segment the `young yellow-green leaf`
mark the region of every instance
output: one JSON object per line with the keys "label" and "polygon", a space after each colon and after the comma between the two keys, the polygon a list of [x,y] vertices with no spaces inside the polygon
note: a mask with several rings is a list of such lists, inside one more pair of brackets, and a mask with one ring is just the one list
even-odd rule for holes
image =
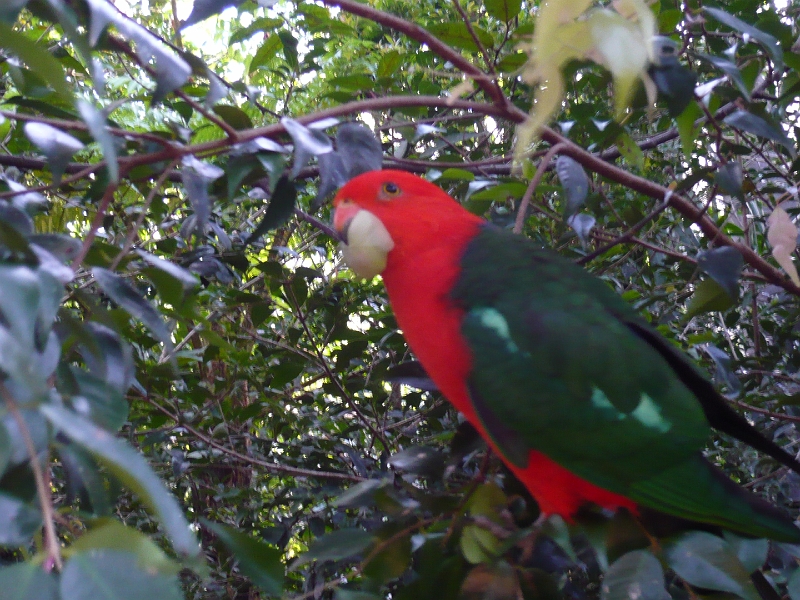
{"label": "young yellow-green leaf", "polygon": [[767,238],[772,248],[772,255],[796,285],[800,286],[800,278],[796,267],[793,262],[792,256],[797,245],[798,229],[793,223],[787,212],[779,206],[774,209],[767,222]]}
{"label": "young yellow-green leaf", "polygon": [[640,171],[644,170],[644,163],[645,157],[643,152],[632,138],[626,131],[621,132],[616,141],[618,150],[624,159],[630,164]]}
{"label": "young yellow-green leaf", "polygon": [[634,95],[636,81],[644,76],[649,62],[652,34],[648,38],[638,25],[632,22],[615,12],[607,9],[600,9],[593,12],[589,19],[594,51],[598,56],[598,61],[611,72],[614,83],[614,112],[617,120],[621,120]]}
{"label": "young yellow-green leaf", "polygon": [[694,293],[688,305],[684,319],[687,321],[696,315],[706,312],[717,311],[723,311],[733,306],[734,302],[728,291],[712,279],[706,279],[699,282],[695,287]]}
{"label": "young yellow-green leaf", "polygon": [[522,5],[521,0],[485,0],[484,4],[486,11],[489,15],[506,23],[514,19],[519,13]]}
{"label": "young yellow-green leaf", "polygon": [[476,564],[493,561],[497,556],[500,543],[496,536],[486,529],[472,524],[464,527],[460,540],[460,546],[462,554],[467,561],[473,564]]}

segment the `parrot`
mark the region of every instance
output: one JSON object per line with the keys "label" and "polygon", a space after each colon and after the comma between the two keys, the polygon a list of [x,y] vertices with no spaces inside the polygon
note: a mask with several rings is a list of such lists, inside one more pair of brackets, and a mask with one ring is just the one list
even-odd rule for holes
{"label": "parrot", "polygon": [[800,543],[800,531],[786,512],[739,486],[702,455],[712,427],[733,436],[800,473],[800,462],[758,431],[725,400],[687,355],[670,343],[606,283],[564,257],[541,248],[528,238],[498,227],[467,210],[438,186],[412,173],[388,169],[362,173],[345,184],[333,199],[333,228],[340,238],[343,260],[355,274],[366,279],[381,275],[396,321],[408,345],[444,397],[463,415],[537,501],[541,515],[558,515],[570,523],[587,507],[609,512],[625,509],[635,516],[641,509],[747,536]]}

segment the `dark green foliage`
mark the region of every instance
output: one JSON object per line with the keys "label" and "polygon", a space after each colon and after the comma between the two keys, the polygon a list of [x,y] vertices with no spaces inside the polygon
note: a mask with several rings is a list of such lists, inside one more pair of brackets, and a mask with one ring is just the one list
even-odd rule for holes
{"label": "dark green foliage", "polygon": [[[531,108],[532,86],[518,75],[528,56],[517,46],[533,33],[536,2],[341,1],[301,2],[196,2],[191,17],[164,0],[114,4],[60,0],[0,1],[0,201],[0,596],[23,600],[120,598],[286,598],[399,599],[620,597],[627,585],[659,579],[649,542],[629,517],[572,527],[554,522],[533,541],[536,506],[416,370],[398,366],[412,361],[378,282],[360,282],[340,268],[326,201],[345,175],[381,164],[428,174],[472,210],[507,226],[515,219],[527,189],[533,194],[519,226],[537,247],[551,247],[571,261],[582,259],[666,340],[657,352],[669,362],[672,346],[690,354],[683,384],[708,371],[747,408],[747,419],[781,446],[795,442],[800,363],[798,291],[786,276],[797,256],[791,241],[796,176],[797,2],[779,10],[753,0],[738,0],[700,9],[668,0],[652,6],[660,33],[671,38],[674,54],[653,77],[661,95],[652,114],[639,94],[622,123],[614,123],[609,73],[588,59],[565,64],[565,96],[554,118],[570,139],[561,150],[587,175],[563,181],[549,168],[533,190],[530,176],[556,140],[549,129],[520,169],[511,168],[518,123]],[[656,552],[670,595],[685,599],[684,581],[741,594],[749,591],[740,574],[760,566],[781,592],[800,599],[800,576],[786,546],[773,546],[766,561],[744,557],[736,541],[686,536]],[[797,510],[798,482],[763,456],[720,434],[706,448],[707,459],[772,502]],[[281,117],[295,119],[323,146],[301,156]],[[726,236],[741,245],[742,272],[712,258]],[[379,147],[326,117],[364,124],[378,136]],[[702,107],[688,93],[695,77],[705,88]],[[695,579],[697,569],[721,564],[718,576]],[[780,202],[789,221],[767,221]],[[609,374],[626,366],[605,356]],[[605,162],[591,163],[579,148],[598,154]],[[619,390],[619,402],[634,403],[629,390]],[[670,208],[662,206],[669,185],[674,187]],[[576,206],[582,221],[565,221]],[[692,210],[674,201],[682,193]]]}

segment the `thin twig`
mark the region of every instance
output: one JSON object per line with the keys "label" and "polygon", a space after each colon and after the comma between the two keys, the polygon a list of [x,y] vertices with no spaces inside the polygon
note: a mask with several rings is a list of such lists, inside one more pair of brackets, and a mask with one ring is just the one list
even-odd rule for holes
{"label": "thin twig", "polygon": [[21,413],[13,396],[4,384],[0,382],[0,395],[16,422],[30,459],[30,464],[33,474],[41,508],[48,561],[52,561],[52,566],[60,571],[63,566],[60,544],[55,528],[54,513],[51,494],[49,488],[49,476],[45,473],[40,465],[35,445],[32,439],[26,422]]}
{"label": "thin twig", "polygon": [[557,143],[550,148],[540,161],[536,171],[527,188],[520,203],[517,213],[513,232],[517,234],[521,234],[524,225],[526,213],[536,188],[539,184],[544,174],[548,168],[554,156],[565,148],[565,144]]}

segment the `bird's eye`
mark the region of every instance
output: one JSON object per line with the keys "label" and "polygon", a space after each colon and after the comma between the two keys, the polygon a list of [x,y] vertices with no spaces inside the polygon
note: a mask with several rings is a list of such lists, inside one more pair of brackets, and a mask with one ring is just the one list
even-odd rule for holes
{"label": "bird's eye", "polygon": [[383,196],[387,198],[392,198],[396,197],[400,195],[401,191],[400,187],[396,184],[392,182],[384,183],[381,189]]}

